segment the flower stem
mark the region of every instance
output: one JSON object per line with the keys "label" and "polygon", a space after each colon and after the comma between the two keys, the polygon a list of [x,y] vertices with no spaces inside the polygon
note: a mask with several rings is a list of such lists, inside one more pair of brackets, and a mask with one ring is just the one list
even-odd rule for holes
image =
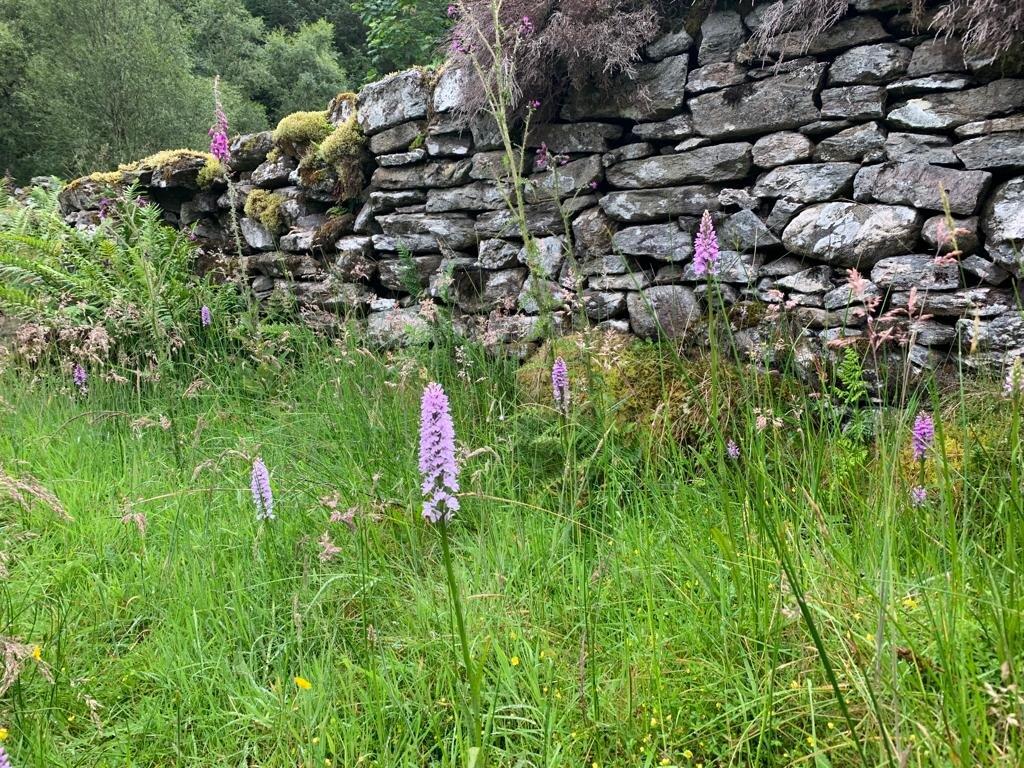
{"label": "flower stem", "polygon": [[[482,754],[482,740],[479,679],[474,669],[458,587],[453,567],[449,544],[447,523],[443,514],[439,522],[441,545],[450,594],[462,650],[463,660],[470,689],[472,744]],[[478,760],[477,765],[484,765],[483,760]]]}

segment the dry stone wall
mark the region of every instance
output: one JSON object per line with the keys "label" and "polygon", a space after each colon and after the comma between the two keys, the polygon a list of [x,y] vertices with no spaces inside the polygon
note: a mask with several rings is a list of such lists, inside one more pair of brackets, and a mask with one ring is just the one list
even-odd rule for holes
{"label": "dry stone wall", "polygon": [[[527,163],[556,155],[547,168],[529,168],[528,227],[540,250],[531,265],[503,196],[503,155],[494,125],[479,117],[464,126],[457,117],[467,76],[460,70],[402,72],[365,87],[354,103],[340,98],[329,111],[332,123],[343,126],[353,113],[366,139],[365,191],[358,201],[338,200],[336,178],[305,173],[304,146],[276,147],[269,133],[236,138],[229,163],[234,195],[219,181],[205,191],[198,186],[199,159],[169,172],[143,171],[134,176],[174,225],[190,228],[208,253],[233,252],[230,207],[238,218],[252,291],[262,300],[292,297],[311,321],[330,323],[339,315],[363,318],[374,342],[407,344],[425,329],[431,311],[422,298],[450,305],[457,329],[492,344],[529,344],[546,314],[563,330],[582,320],[646,337],[699,338],[708,285],[693,268],[694,236],[702,211],[712,212],[723,251],[717,282],[734,321],[739,345],[754,354],[783,324],[807,355],[821,354],[835,339],[866,336],[870,323],[911,313],[911,360],[930,365],[970,347],[972,360],[1001,360],[1024,353],[1024,326],[1017,299],[1024,238],[1024,78],[1009,76],[992,62],[966,59],[959,42],[918,32],[899,0],[854,0],[852,14],[801,51],[784,39],[775,53],[783,62],[757,60],[751,40],[765,6],[744,17],[732,10],[712,13],[694,37],[678,29],[649,46],[634,82],[622,82],[617,99],[582,92],[560,107],[558,118],[529,132]],[[61,196],[67,216],[86,225],[96,217],[103,185],[84,179]],[[279,228],[245,215],[247,195],[270,191],[279,205]],[[944,207],[952,217],[957,253],[940,259],[954,249]]]}

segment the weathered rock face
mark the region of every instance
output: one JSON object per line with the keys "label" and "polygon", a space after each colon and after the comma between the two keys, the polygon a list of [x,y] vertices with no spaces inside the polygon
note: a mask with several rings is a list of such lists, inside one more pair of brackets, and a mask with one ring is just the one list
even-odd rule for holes
{"label": "weathered rock face", "polygon": [[[373,343],[401,345],[423,342],[430,335],[423,300],[447,304],[458,332],[526,353],[541,328],[567,329],[583,318],[650,338],[662,334],[680,341],[706,339],[701,315],[721,299],[736,317],[762,317],[752,303],[765,301],[792,323],[767,320],[742,332],[766,338],[783,326],[801,328],[800,359],[810,364],[838,337],[865,335],[867,315],[907,306],[911,296],[930,317],[914,323],[913,365],[946,358],[976,342],[980,361],[1024,353],[1024,329],[1016,308],[1024,247],[1024,78],[1001,75],[992,63],[966,59],[959,39],[935,39],[907,22],[906,0],[851,0],[851,14],[803,48],[797,35],[783,35],[774,51],[759,51],[754,36],[772,3],[763,0],[741,19],[735,4],[719,4],[693,36],[679,25],[645,47],[632,80],[623,78],[606,94],[594,88],[545,107],[523,142],[524,185],[516,191],[496,121],[486,112],[467,117],[462,109],[472,84],[470,69],[409,70],[367,85],[356,98],[338,97],[327,110],[335,126],[355,115],[367,142],[358,170],[368,186],[355,190],[303,148],[275,145],[270,131],[235,138],[225,170],[204,190],[200,183],[206,160],[200,153],[174,153],[174,162],[75,181],[59,193],[68,220],[83,228],[97,225],[104,199],[136,182],[172,226],[189,229],[207,265],[236,249],[236,220],[253,293],[261,301],[286,291],[327,326],[332,312],[361,317]],[[720,250],[712,288],[694,266],[694,237],[705,210],[713,219]],[[524,224],[507,207],[521,194]]]}

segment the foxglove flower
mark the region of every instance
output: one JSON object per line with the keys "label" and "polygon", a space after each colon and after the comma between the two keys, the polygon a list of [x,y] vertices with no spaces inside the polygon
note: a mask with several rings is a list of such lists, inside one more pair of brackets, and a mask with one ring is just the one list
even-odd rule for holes
{"label": "foxglove flower", "polygon": [[917,417],[914,423],[912,431],[912,452],[915,460],[923,460],[924,456],[933,443],[935,435],[934,421],[930,415],[922,412]]}
{"label": "foxglove flower", "polygon": [[12,763],[11,765],[10,759],[5,749],[0,745],[0,768],[12,768]]}
{"label": "foxglove flower", "polygon": [[210,153],[220,161],[226,163],[230,158],[228,127],[228,121],[221,102],[218,76],[214,79],[215,123],[208,131],[210,138]]}
{"label": "foxglove flower", "polygon": [[1024,370],[1022,370],[1022,362],[1020,358],[1016,358],[1007,373],[1003,389],[1004,395],[1011,398],[1024,393]]}
{"label": "foxglove flower", "polygon": [[714,275],[718,272],[719,252],[719,247],[710,212],[705,210],[702,217],[695,242],[694,271],[699,278],[708,275]]}
{"label": "foxglove flower", "polygon": [[729,458],[734,460],[738,460],[740,456],[740,451],[739,447],[734,440],[730,439],[727,443],[726,448],[726,453]]}
{"label": "foxglove flower", "polygon": [[83,396],[88,393],[88,375],[84,367],[80,364],[76,363],[73,369],[73,382]]}
{"label": "foxglove flower", "polygon": [[457,495],[459,491],[458,470],[455,455],[455,435],[448,399],[442,387],[436,383],[429,383],[423,394],[421,404],[419,467],[422,478],[421,490],[424,497],[423,516],[428,522],[435,523],[451,520],[460,507]]}
{"label": "foxglove flower", "polygon": [[273,510],[274,503],[268,469],[261,458],[256,458],[252,465],[251,478],[251,491],[256,511],[257,520],[272,520],[276,518]]}
{"label": "foxglove flower", "polygon": [[200,315],[201,325],[205,328],[210,326],[212,322],[212,315],[211,311],[207,305],[203,305],[200,311]]}
{"label": "foxglove flower", "polygon": [[915,507],[920,507],[927,501],[927,490],[921,486],[912,487],[910,494],[911,504]]}
{"label": "foxglove flower", "polygon": [[559,411],[565,414],[569,412],[570,393],[568,372],[566,363],[562,357],[558,357],[555,361],[551,373],[554,400]]}

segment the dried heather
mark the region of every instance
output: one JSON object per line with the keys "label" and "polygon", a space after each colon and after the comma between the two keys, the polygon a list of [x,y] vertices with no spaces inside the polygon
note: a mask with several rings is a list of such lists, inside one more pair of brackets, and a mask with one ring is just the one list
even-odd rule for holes
{"label": "dried heather", "polygon": [[423,518],[432,523],[451,520],[460,507],[457,495],[460,489],[458,479],[458,468],[455,456],[455,435],[448,399],[442,387],[436,383],[430,383],[424,391],[421,404],[419,468],[422,478],[422,493],[424,497]]}

